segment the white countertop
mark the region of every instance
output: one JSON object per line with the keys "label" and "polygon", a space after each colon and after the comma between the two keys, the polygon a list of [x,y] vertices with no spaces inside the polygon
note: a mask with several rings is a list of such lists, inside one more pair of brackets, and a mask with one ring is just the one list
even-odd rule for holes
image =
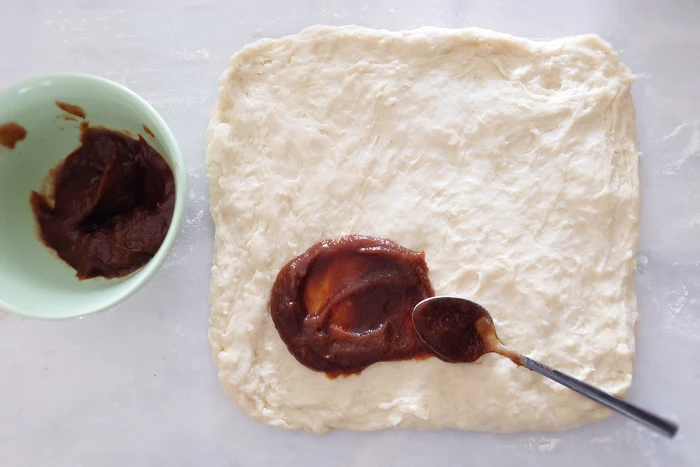
{"label": "white countertop", "polygon": [[[101,75],[126,85],[151,102],[173,129],[187,163],[189,199],[182,231],[173,252],[155,278],[133,297],[112,311],[72,321],[38,322],[0,313],[0,464],[4,467],[45,466],[337,466],[431,465],[526,466],[700,466],[700,342],[700,164],[700,4],[691,0],[592,1],[280,0],[112,0],[3,0],[0,15],[0,87],[32,75],[61,71],[79,71]],[[207,333],[209,273],[213,251],[213,226],[208,211],[203,134],[217,90],[217,81],[232,53],[256,39],[290,34],[314,24],[354,24],[396,30],[427,25],[449,27],[478,26],[532,38],[551,38],[593,31],[613,43],[639,80],[632,88],[638,113],[643,209],[636,287],[639,302],[638,357],[635,381],[627,399],[679,420],[681,428],[676,440],[667,440],[618,417],[567,432],[506,434],[392,430],[369,433],[335,431],[323,437],[301,432],[287,432],[250,420],[222,393],[209,352]]]}

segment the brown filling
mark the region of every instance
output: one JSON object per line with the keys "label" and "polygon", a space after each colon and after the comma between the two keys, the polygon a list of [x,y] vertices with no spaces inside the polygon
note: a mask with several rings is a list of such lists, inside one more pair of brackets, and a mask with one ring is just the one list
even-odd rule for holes
{"label": "brown filling", "polygon": [[165,159],[141,137],[137,140],[108,129],[85,127],[81,137],[81,146],[63,160],[54,172],[52,198],[33,191],[30,201],[38,223],[41,237],[46,245],[56,251],[59,256],[77,271],[77,278],[84,279],[100,276],[108,278],[122,277],[142,267],[154,256],[165,238],[172,218],[175,201],[175,186],[173,174]]}
{"label": "brown filling", "polygon": [[14,122],[7,122],[9,123],[0,124],[0,145],[7,147],[9,149],[14,149],[17,143],[25,139],[27,134],[26,129]]}
{"label": "brown filling", "polygon": [[483,355],[494,350],[490,344],[491,339],[484,339],[492,334],[497,341],[491,318],[484,308],[475,303],[459,299],[442,299],[432,304],[427,310],[414,316],[415,329],[419,332],[425,342],[438,353],[443,360],[451,362],[474,362]]}
{"label": "brown filling", "polygon": [[432,353],[416,334],[412,319],[413,308],[420,301],[434,295],[423,254],[402,247],[390,240],[368,236],[350,235],[335,241],[325,241],[315,245],[285,266],[278,275],[271,292],[270,309],[272,319],[282,339],[298,361],[313,370],[326,372],[329,376],[356,373],[376,362],[429,357]]}
{"label": "brown filling", "polygon": [[145,132],[152,137],[155,138],[156,136],[152,130],[145,124],[142,124],[142,126]]}
{"label": "brown filling", "polygon": [[61,109],[71,115],[78,117],[82,119],[86,118],[85,110],[79,106],[63,102],[55,101],[56,105]]}

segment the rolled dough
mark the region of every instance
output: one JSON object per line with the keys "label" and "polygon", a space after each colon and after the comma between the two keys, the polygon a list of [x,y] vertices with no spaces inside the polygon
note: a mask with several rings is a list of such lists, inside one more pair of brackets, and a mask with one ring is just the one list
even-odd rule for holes
{"label": "rolled dough", "polygon": [[608,44],[592,34],[539,43],[482,29],[452,30],[429,28],[394,33],[354,27],[316,27],[278,40],[261,40],[236,53],[223,77],[207,133],[207,159],[212,215],[216,225],[215,254],[211,283],[210,339],[223,388],[250,416],[272,425],[323,433],[333,427],[364,430],[398,427],[442,428],[499,431],[562,429],[605,418],[607,410],[497,355],[488,354],[474,364],[449,364],[436,359],[375,364],[359,374],[332,380],[299,364],[282,343],[268,313],[270,288],[281,266],[319,241],[351,233],[384,236],[412,250],[424,250],[436,294],[469,297],[492,311],[500,338],[514,349],[620,396],[630,387],[633,367],[636,305],[632,278],[639,220],[638,154],[630,86],[635,79]]}

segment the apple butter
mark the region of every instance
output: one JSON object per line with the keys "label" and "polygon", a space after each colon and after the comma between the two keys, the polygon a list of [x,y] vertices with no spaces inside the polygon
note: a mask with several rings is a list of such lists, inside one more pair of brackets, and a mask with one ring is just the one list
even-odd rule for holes
{"label": "apple butter", "polygon": [[270,302],[270,314],[279,334],[293,356],[302,364],[314,370],[326,372],[330,377],[359,372],[375,362],[429,357],[433,354],[417,335],[412,320],[413,307],[420,301],[434,295],[423,253],[410,250],[387,239],[351,234],[338,240],[328,240],[316,244],[282,268],[272,288]]}
{"label": "apple butter", "polygon": [[30,200],[39,228],[41,240],[77,272],[77,278],[84,279],[97,277],[114,278],[124,276],[142,267],[156,254],[169,229],[175,204],[175,184],[173,174],[166,160],[141,137],[137,140],[118,132],[102,128],[92,128],[85,124],[82,128],[81,145],[61,162],[52,172],[52,193],[48,195],[32,192]]}

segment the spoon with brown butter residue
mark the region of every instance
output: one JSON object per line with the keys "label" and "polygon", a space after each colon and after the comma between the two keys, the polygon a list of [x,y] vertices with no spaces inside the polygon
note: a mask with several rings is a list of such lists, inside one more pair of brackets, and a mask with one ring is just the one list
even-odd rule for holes
{"label": "spoon with brown butter residue", "polygon": [[425,344],[444,360],[451,362],[473,362],[485,354],[493,352],[508,358],[517,365],[525,367],[613,410],[653,429],[668,437],[673,437],[678,429],[678,425],[575,378],[560,372],[516,352],[501,343],[497,335],[492,318],[488,311],[478,304],[463,298],[442,296],[428,298],[418,303],[413,310],[413,320],[416,331]]}

